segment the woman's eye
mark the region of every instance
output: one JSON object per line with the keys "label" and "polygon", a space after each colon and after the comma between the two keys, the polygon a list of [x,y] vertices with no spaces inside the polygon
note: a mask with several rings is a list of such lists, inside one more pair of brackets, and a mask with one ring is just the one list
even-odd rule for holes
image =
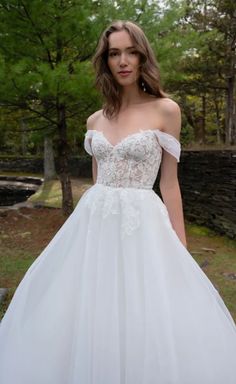
{"label": "woman's eye", "polygon": [[[111,52],[110,54],[109,52],[109,57],[114,57],[119,55],[119,53],[117,52]],[[128,53],[128,54],[135,55],[139,54],[138,53],[137,51],[131,51],[129,52]]]}

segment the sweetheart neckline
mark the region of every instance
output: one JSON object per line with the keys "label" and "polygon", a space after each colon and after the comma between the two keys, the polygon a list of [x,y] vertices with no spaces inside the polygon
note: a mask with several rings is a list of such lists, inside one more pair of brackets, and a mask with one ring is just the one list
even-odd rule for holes
{"label": "sweetheart neckline", "polygon": [[132,136],[138,135],[143,133],[146,132],[153,132],[157,131],[161,134],[169,136],[173,139],[179,144],[181,143],[174,137],[174,136],[170,134],[160,130],[161,129],[146,129],[144,130],[140,129],[139,131],[131,133],[127,135],[122,139],[115,144],[112,144],[107,138],[104,134],[103,131],[98,130],[94,129],[88,129],[87,132],[89,131],[93,131],[101,134],[108,144],[114,149],[119,145],[120,145],[127,139]]}

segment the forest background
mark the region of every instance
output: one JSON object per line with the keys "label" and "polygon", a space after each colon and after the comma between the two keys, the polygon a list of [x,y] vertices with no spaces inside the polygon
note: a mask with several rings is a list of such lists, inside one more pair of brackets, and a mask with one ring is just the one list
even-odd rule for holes
{"label": "forest background", "polygon": [[58,159],[63,198],[63,211],[67,216],[73,209],[73,203],[68,162],[69,156],[78,156],[83,153],[83,142],[87,117],[96,110],[101,108],[102,101],[94,85],[94,74],[91,62],[100,34],[109,23],[116,19],[133,20],[142,27],[151,43],[160,67],[162,86],[180,106],[182,111],[182,120],[181,143],[186,148],[233,148],[236,144],[236,93],[235,89],[236,59],[236,8],[234,0],[215,0],[163,1],[139,0],[119,1],[75,0],[71,1],[55,0],[14,0],[0,2],[0,156],[38,156],[53,159],[53,153]]}

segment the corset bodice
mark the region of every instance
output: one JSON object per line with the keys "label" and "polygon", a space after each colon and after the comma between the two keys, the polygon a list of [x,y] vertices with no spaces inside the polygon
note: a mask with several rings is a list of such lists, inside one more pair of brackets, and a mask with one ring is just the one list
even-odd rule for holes
{"label": "corset bodice", "polygon": [[85,150],[92,156],[93,154],[96,159],[98,167],[97,172],[97,183],[113,187],[125,187],[151,189],[153,186],[157,176],[161,162],[163,149],[176,158],[178,163],[181,151],[181,146],[178,140],[173,136],[157,129],[153,130],[148,130],[140,130],[125,137],[115,145],[111,144],[101,131],[93,130],[87,130],[85,135],[84,146]]}

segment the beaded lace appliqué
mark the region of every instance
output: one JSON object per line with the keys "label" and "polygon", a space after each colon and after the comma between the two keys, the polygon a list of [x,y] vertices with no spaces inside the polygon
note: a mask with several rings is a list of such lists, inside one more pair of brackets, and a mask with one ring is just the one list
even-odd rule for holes
{"label": "beaded lace appliqu\u00e9", "polygon": [[137,229],[140,225],[140,215],[139,202],[145,198],[149,198],[146,194],[154,191],[137,190],[126,188],[112,188],[104,186],[100,184],[95,184],[90,190],[85,197],[85,203],[89,208],[91,214],[99,214],[104,219],[110,215],[120,215],[121,219],[121,234],[122,238],[126,235],[131,235],[135,229]]}
{"label": "beaded lace appliqu\u00e9", "polygon": [[[180,150],[180,144],[175,138],[168,134],[157,130],[148,130],[142,131],[129,135],[115,145],[112,145],[100,131],[88,130],[85,136],[84,147],[89,154],[95,156],[98,166],[96,184],[90,190],[85,197],[85,201],[92,214],[98,212],[104,218],[111,214],[121,215],[121,229],[122,237],[126,234],[130,235],[136,229],[140,226],[140,201],[149,197],[149,193],[154,194],[152,188],[157,176],[161,161],[163,148],[174,156],[179,162]],[[162,202],[159,202],[160,208],[166,222],[172,229],[166,207]]]}
{"label": "beaded lace appliqu\u00e9", "polygon": [[131,235],[141,225],[140,214],[140,202],[146,199],[155,199],[155,203],[158,204],[158,208],[163,216],[163,221],[171,230],[172,228],[167,209],[161,199],[157,196],[153,190],[149,190],[130,188],[111,188],[100,184],[96,184],[87,191],[85,198],[85,203],[92,215],[97,214],[105,219],[111,215],[119,215],[121,219],[121,237],[123,238],[127,235]]}

